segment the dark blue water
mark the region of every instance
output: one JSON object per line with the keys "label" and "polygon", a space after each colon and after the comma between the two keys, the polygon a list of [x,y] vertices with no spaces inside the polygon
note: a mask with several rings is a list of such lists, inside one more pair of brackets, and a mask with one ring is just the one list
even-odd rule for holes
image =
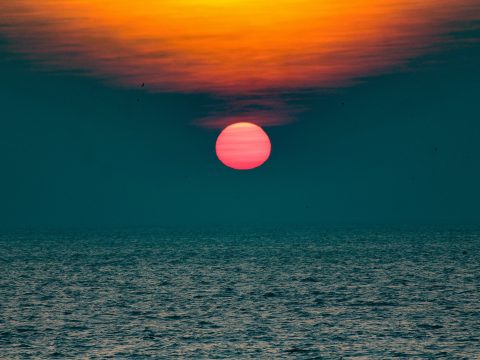
{"label": "dark blue water", "polygon": [[11,233],[0,235],[0,357],[5,358],[148,358],[324,358],[362,358],[369,359],[404,358],[480,358],[480,231],[359,231],[237,232],[172,233],[159,231],[123,231],[107,233]]}

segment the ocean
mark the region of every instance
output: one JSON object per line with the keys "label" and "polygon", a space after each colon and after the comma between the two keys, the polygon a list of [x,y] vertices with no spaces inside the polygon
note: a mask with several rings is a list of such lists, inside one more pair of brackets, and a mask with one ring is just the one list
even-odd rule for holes
{"label": "ocean", "polygon": [[314,229],[261,231],[257,230],[177,231],[139,229],[97,232],[91,231],[5,232],[0,235],[0,355],[1,359],[102,358],[137,359],[152,358],[241,359],[480,359],[480,230],[402,230],[376,229],[322,230]]}

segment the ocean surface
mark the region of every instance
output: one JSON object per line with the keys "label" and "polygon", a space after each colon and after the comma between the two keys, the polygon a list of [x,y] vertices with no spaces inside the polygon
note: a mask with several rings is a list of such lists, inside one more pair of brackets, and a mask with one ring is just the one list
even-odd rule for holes
{"label": "ocean surface", "polygon": [[0,357],[4,359],[27,358],[109,358],[290,359],[390,359],[480,359],[480,231],[466,230],[457,231],[364,229],[360,230],[236,231],[207,231],[199,232],[148,230],[128,230],[105,232],[12,232],[0,234]]}

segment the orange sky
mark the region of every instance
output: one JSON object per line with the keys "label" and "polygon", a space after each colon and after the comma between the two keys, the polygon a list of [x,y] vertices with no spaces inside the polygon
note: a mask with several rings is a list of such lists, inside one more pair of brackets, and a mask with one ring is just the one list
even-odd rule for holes
{"label": "orange sky", "polygon": [[2,0],[0,4],[0,33],[9,38],[13,49],[49,67],[79,69],[118,85],[135,87],[145,82],[149,91],[204,92],[229,96],[264,94],[274,91],[287,91],[308,88],[329,88],[352,84],[358,78],[383,72],[435,47],[442,34],[455,29],[452,24],[458,20],[467,21],[480,11],[479,0],[205,0]]}

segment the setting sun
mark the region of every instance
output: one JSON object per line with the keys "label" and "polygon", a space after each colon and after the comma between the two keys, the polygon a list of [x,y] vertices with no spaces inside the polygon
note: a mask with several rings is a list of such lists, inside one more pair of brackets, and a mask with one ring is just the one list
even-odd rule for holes
{"label": "setting sun", "polygon": [[269,137],[262,128],[254,124],[246,122],[241,122],[229,126],[222,131],[217,140],[216,145],[216,152],[218,157],[223,164],[237,170],[249,170],[260,166],[268,160],[271,152],[271,145]]}

